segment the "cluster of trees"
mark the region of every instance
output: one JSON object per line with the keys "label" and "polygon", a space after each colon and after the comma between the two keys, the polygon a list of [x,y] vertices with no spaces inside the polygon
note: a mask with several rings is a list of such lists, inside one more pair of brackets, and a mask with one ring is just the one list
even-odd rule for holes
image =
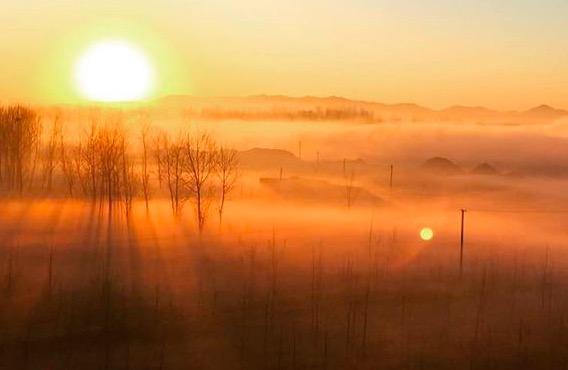
{"label": "cluster of trees", "polygon": [[109,210],[114,206],[121,206],[129,213],[134,197],[143,197],[148,211],[150,198],[154,190],[166,189],[174,215],[180,215],[185,203],[191,201],[194,205],[199,231],[203,230],[210,205],[216,200],[218,217],[221,223],[226,199],[238,179],[238,152],[218,144],[212,136],[202,133],[185,133],[173,138],[163,132],[155,132],[147,124],[141,125],[139,142],[130,142],[128,133],[119,122],[99,123],[94,119],[89,128],[76,138],[67,138],[61,118],[57,113],[45,131],[40,117],[34,110],[19,106],[0,108],[0,184],[5,191],[17,191],[22,195],[25,190],[40,190],[51,195],[56,191],[61,191],[72,197],[83,197],[102,204],[108,204]]}
{"label": "cluster of trees", "polygon": [[155,156],[158,167],[158,175],[159,183],[166,185],[170,198],[173,213],[178,215],[187,201],[193,201],[199,229],[203,229],[210,204],[215,191],[219,194],[218,209],[219,221],[221,222],[225,203],[227,196],[233,189],[238,177],[238,157],[236,151],[219,145],[210,135],[202,133],[191,134],[185,133],[173,139],[164,134],[157,136],[155,143]]}
{"label": "cluster of trees", "polygon": [[317,121],[338,121],[353,120],[369,122],[381,122],[382,120],[371,111],[363,108],[352,107],[336,108],[338,109],[319,107],[312,109],[285,109],[259,110],[249,109],[247,110],[239,109],[207,108],[198,112],[190,111],[186,111],[187,115],[196,116],[203,119],[214,120],[238,119],[255,121],[256,120],[281,120],[292,121],[296,120]]}
{"label": "cluster of trees", "polygon": [[0,107],[0,184],[12,190],[17,190],[22,194],[25,185],[32,182],[36,168],[34,160],[38,153],[39,140],[41,132],[41,125],[38,115],[32,110],[17,106]]}

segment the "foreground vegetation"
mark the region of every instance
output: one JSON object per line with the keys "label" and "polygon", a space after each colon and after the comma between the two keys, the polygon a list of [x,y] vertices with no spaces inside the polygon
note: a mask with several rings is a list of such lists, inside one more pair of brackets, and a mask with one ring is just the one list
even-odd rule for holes
{"label": "foreground vegetation", "polygon": [[[403,235],[391,237],[388,230],[371,231],[366,241],[363,236],[345,243],[323,235],[320,242],[308,240],[313,236],[274,232],[241,238],[236,235],[198,237],[183,219],[163,216],[168,213],[163,204],[151,204],[149,216],[126,218],[120,211],[109,216],[85,203],[58,201],[40,204],[12,204],[2,218],[2,300],[0,322],[2,335],[0,363],[4,368],[161,369],[209,368],[214,369],[399,368],[448,369],[462,368],[529,369],[562,368],[568,359],[567,345],[565,272],[547,250],[517,248],[505,253],[507,247],[495,245],[469,254],[464,274],[460,279],[454,245],[442,244],[407,263],[402,261],[411,241]],[[133,207],[144,210],[142,200]],[[349,233],[337,224],[337,232]],[[25,223],[33,218],[35,227]],[[151,212],[161,208],[165,214]]]}

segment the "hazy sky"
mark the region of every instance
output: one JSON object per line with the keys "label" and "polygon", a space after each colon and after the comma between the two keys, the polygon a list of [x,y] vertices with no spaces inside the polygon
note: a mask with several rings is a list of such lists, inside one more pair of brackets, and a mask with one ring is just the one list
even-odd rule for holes
{"label": "hazy sky", "polygon": [[160,81],[156,94],[230,95],[269,94],[340,96],[387,102],[414,102],[435,107],[457,104],[480,105],[504,109],[522,109],[542,103],[568,108],[568,0],[239,0],[3,0],[0,17],[0,100],[72,101],[78,98],[71,83],[72,66],[82,49],[101,38],[125,38],[145,48],[155,64]]}

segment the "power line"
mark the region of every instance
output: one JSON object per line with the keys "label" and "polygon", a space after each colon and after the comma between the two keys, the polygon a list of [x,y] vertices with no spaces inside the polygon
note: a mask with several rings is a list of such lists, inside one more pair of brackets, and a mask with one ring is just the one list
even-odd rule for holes
{"label": "power line", "polygon": [[472,209],[468,208],[468,212],[491,213],[568,213],[568,209],[486,209],[488,208],[482,209]]}

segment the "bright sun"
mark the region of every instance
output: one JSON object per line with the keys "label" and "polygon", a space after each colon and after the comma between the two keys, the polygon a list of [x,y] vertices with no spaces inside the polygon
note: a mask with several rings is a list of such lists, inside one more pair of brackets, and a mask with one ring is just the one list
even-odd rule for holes
{"label": "bright sun", "polygon": [[120,40],[110,40],[96,43],[85,50],[78,60],[75,67],[75,82],[81,94],[87,99],[96,101],[111,102],[132,101],[142,99],[148,96],[153,86],[154,78],[154,71],[152,65],[143,51],[128,42]]}

